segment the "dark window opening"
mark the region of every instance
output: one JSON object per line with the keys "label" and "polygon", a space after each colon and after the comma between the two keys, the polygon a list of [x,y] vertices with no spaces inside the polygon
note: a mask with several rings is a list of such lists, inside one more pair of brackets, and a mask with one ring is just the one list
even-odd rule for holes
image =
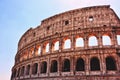
{"label": "dark window opening", "polygon": [[106,60],[106,69],[109,70],[116,70],[117,68],[116,69],[116,64],[115,60],[111,57],[107,57]]}
{"label": "dark window opening", "polygon": [[38,69],[38,65],[39,64],[35,63],[32,68],[32,74],[35,74],[33,75],[37,74]]}
{"label": "dark window opening", "polygon": [[59,32],[54,33],[57,35],[58,33]]}
{"label": "dark window opening", "polygon": [[57,72],[58,66],[56,65],[58,65],[56,60],[54,60],[53,62],[52,60],[51,66],[51,70],[49,71],[53,72]]}
{"label": "dark window opening", "polygon": [[25,37],[24,42],[26,42],[26,38]]}
{"label": "dark window opening", "polygon": [[50,30],[50,26],[48,26],[47,29],[47,31]]}
{"label": "dark window opening", "polygon": [[79,27],[78,29],[80,29]]}
{"label": "dark window opening", "polygon": [[106,27],[106,25],[102,25],[105,27]]}
{"label": "dark window opening", "polygon": [[67,19],[65,22],[65,25],[68,25],[69,23],[69,21]]}
{"label": "dark window opening", "polygon": [[77,60],[76,67],[76,71],[84,71],[85,70],[85,66],[84,61],[82,58],[80,58]]}
{"label": "dark window opening", "polygon": [[11,78],[15,78],[16,76],[16,70],[17,69],[13,70]]}
{"label": "dark window opening", "polygon": [[37,36],[36,35],[35,31],[33,34],[33,37]]}
{"label": "dark window opening", "polygon": [[26,75],[29,75],[30,73],[30,65],[27,65],[26,71]]}
{"label": "dark window opening", "polygon": [[100,70],[100,63],[98,58],[92,58],[90,62],[90,65],[91,71],[96,71]]}
{"label": "dark window opening", "polygon": [[24,74],[25,67],[23,66],[21,69],[21,76],[25,75]]}
{"label": "dark window opening", "polygon": [[120,52],[117,52],[117,54],[120,58]]}
{"label": "dark window opening", "polygon": [[89,21],[93,21],[93,16],[90,16],[89,19]]}
{"label": "dark window opening", "polygon": [[20,75],[20,67],[17,72],[17,77],[21,76]]}
{"label": "dark window opening", "polygon": [[41,69],[41,73],[46,73],[47,71],[47,62],[42,62]]}
{"label": "dark window opening", "polygon": [[70,70],[70,61],[67,59],[65,59],[63,63],[63,70],[61,71],[65,72],[69,72]]}

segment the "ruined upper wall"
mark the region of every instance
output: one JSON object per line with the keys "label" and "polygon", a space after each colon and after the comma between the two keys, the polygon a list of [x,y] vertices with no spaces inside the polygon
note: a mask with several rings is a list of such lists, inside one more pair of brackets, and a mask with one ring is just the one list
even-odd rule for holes
{"label": "ruined upper wall", "polygon": [[25,33],[21,38],[18,45],[18,50],[22,49],[25,46],[32,43],[33,42],[39,40],[41,40],[46,37],[61,33],[74,30],[79,29],[93,28],[98,27],[107,27],[105,26],[109,27],[113,26],[114,27],[120,27],[120,20],[113,10],[111,9],[109,5],[104,5],[106,6],[97,6],[82,8],[74,10],[69,11],[59,14],[56,15],[46,19],[42,21],[41,25],[40,25],[37,27],[33,29],[31,28],[26,32]]}

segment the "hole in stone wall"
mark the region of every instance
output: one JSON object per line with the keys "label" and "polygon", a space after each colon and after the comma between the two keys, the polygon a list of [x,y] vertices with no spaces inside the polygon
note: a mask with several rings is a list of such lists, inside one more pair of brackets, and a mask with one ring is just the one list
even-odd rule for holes
{"label": "hole in stone wall", "polygon": [[120,45],[120,35],[117,35],[117,44]]}
{"label": "hole in stone wall", "polygon": [[85,70],[84,66],[85,68],[84,64],[85,66],[84,61],[82,58],[79,58],[76,63],[76,71],[84,71]]}
{"label": "hole in stone wall", "polygon": [[100,63],[98,58],[95,57],[91,59],[90,62],[90,67],[92,71],[95,71],[100,70]]}
{"label": "hole in stone wall", "polygon": [[107,57],[106,60],[106,69],[109,70],[116,70],[117,68],[116,69],[116,64],[115,60],[111,57]]}
{"label": "hole in stone wall", "polygon": [[105,27],[106,27],[106,25],[102,25]]}
{"label": "hole in stone wall", "polygon": [[84,46],[84,42],[83,38],[79,37],[77,38],[76,39],[76,44],[75,42],[76,47],[83,47]]}
{"label": "hole in stone wall", "polygon": [[54,44],[54,51],[59,50],[59,41],[56,41]]}
{"label": "hole in stone wall", "polygon": [[35,74],[33,75],[37,74],[38,69],[38,65],[39,64],[35,63],[32,68],[32,74]]}
{"label": "hole in stone wall", "polygon": [[120,52],[115,53],[120,57]]}
{"label": "hole in stone wall", "polygon": [[53,72],[57,72],[58,66],[57,65],[57,61],[55,60],[53,60],[51,64],[51,70],[49,71]]}
{"label": "hole in stone wall", "polygon": [[67,19],[65,22],[65,25],[68,25],[69,23],[69,21]]}
{"label": "hole in stone wall", "polygon": [[111,45],[111,40],[110,36],[107,35],[103,35],[102,38],[103,45]]}
{"label": "hole in stone wall", "polygon": [[64,42],[64,49],[68,49],[71,48],[71,40],[70,39],[66,39]]}
{"label": "hole in stone wall", "polygon": [[19,75],[23,76],[24,74],[25,67],[23,66],[21,69],[21,74]]}
{"label": "hole in stone wall", "polygon": [[24,42],[26,42],[26,38],[25,37]]}
{"label": "hole in stone wall", "polygon": [[36,35],[35,31],[33,34],[33,37],[37,36]]}
{"label": "hole in stone wall", "polygon": [[47,31],[50,30],[50,26],[47,26]]}
{"label": "hole in stone wall", "polygon": [[70,70],[70,61],[67,59],[65,59],[63,63],[63,70],[61,71],[65,72],[69,72]]}
{"label": "hole in stone wall", "polygon": [[29,75],[30,71],[30,65],[27,65],[26,70],[26,75]]}
{"label": "hole in stone wall", "polygon": [[58,33],[59,32],[54,33],[57,35]]}
{"label": "hole in stone wall", "polygon": [[93,21],[93,16],[90,16],[89,19],[89,21]]}
{"label": "hole in stone wall", "polygon": [[19,68],[17,72],[17,77],[21,76],[20,75],[20,69],[22,68]]}
{"label": "hole in stone wall", "polygon": [[47,62],[43,61],[45,62],[42,62],[41,67],[41,73],[46,73],[47,71]]}

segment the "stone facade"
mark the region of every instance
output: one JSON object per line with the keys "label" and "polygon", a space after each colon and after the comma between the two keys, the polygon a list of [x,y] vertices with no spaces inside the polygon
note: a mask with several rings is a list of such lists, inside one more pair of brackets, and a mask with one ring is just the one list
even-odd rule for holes
{"label": "stone facade", "polygon": [[111,9],[109,5],[104,5],[102,6],[96,6],[83,8],[69,11],[59,14],[56,15],[46,19],[41,22],[41,23],[42,24],[35,28],[31,28],[23,34],[18,44],[18,49],[17,53],[15,57],[15,64],[12,69],[12,73],[11,80],[120,80],[120,20],[113,10]]}

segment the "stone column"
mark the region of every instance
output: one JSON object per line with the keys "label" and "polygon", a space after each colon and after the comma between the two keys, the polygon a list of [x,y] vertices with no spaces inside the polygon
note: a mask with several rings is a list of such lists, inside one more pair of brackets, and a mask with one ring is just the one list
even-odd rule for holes
{"label": "stone column", "polygon": [[90,68],[90,64],[89,61],[90,63],[89,55],[86,55],[86,61],[85,65],[86,75],[89,75]]}
{"label": "stone column", "polygon": [[118,46],[117,43],[117,36],[115,32],[115,31],[112,32],[112,36],[113,40],[112,38],[113,44],[116,48]]}
{"label": "stone column", "polygon": [[41,45],[41,55],[43,55],[43,48],[44,48],[42,43],[40,43]]}
{"label": "stone column", "polygon": [[102,45],[102,37],[100,33],[99,32],[98,41],[98,45],[101,49]]}
{"label": "stone column", "polygon": [[116,55],[115,58],[117,71],[120,72],[120,66],[119,68],[120,64],[120,60],[119,56]]}
{"label": "stone column", "polygon": [[52,41],[50,39],[49,44],[49,53],[52,53]]}
{"label": "stone column", "polygon": [[106,75],[106,64],[104,54],[103,52],[99,53],[101,54],[101,68],[103,76],[105,73]]}
{"label": "stone column", "polygon": [[30,64],[30,71],[29,74],[31,78],[32,72],[32,68],[33,64],[34,63]]}
{"label": "stone column", "polygon": [[50,58],[48,58],[47,61],[47,73],[49,77],[50,71]]}
{"label": "stone column", "polygon": [[62,60],[60,55],[58,58],[58,74],[61,75],[62,69],[62,61],[60,60]]}
{"label": "stone column", "polygon": [[71,37],[71,50],[74,50],[75,48],[75,38],[73,34]]}
{"label": "stone column", "polygon": [[75,59],[73,55],[70,57],[71,64],[70,67],[70,69],[73,75],[75,75]]}
{"label": "stone column", "polygon": [[59,52],[63,51],[62,50],[63,42],[62,37],[60,37],[59,42]]}
{"label": "stone column", "polygon": [[111,41],[111,45],[114,45],[114,37],[112,33],[110,36]]}
{"label": "stone column", "polygon": [[27,59],[29,59],[29,49],[27,49]]}
{"label": "stone column", "polygon": [[87,36],[85,36],[84,41],[84,46],[86,50],[88,47],[88,40]]}
{"label": "stone column", "polygon": [[35,55],[36,45],[34,45],[33,48],[33,57],[35,57]]}
{"label": "stone column", "polygon": [[30,57],[30,49],[28,49],[28,60]]}

